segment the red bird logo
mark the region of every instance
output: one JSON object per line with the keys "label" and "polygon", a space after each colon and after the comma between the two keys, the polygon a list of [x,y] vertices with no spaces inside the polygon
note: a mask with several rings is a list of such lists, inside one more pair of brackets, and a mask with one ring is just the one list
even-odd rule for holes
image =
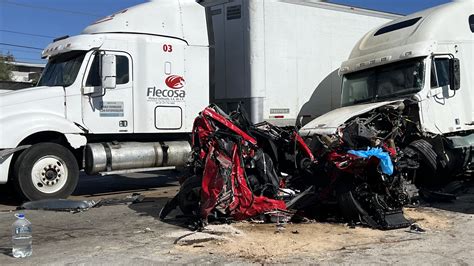
{"label": "red bird logo", "polygon": [[186,83],[183,77],[177,75],[173,75],[166,78],[165,82],[168,87],[172,89],[180,89],[184,87]]}

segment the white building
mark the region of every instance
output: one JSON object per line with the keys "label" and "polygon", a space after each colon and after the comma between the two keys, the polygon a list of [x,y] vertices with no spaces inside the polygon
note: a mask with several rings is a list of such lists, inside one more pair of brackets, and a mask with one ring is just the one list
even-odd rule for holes
{"label": "white building", "polygon": [[28,63],[16,62],[5,62],[8,64],[12,66],[12,81],[17,82],[31,82],[36,79],[37,80],[41,74],[45,66],[45,64]]}

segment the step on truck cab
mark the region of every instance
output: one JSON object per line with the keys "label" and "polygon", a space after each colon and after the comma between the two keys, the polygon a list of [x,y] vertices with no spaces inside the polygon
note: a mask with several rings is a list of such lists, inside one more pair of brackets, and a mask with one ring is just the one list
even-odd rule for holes
{"label": "step on truck cab", "polygon": [[461,0],[439,6],[407,16],[386,24],[367,33],[355,46],[348,60],[341,65],[340,73],[343,77],[342,96],[342,108],[334,110],[312,121],[301,130],[302,135],[321,135],[334,134],[356,119],[366,122],[359,124],[359,134],[376,131],[381,132],[380,128],[376,129],[376,121],[362,120],[370,113],[381,112],[388,107],[397,106],[408,119],[404,119],[405,123],[413,126],[399,137],[398,146],[416,148],[426,167],[419,173],[433,179],[437,176],[452,176],[472,169],[474,136],[474,111],[472,103],[474,102],[474,64],[474,0]]}
{"label": "step on truck cab", "polygon": [[109,173],[132,169],[160,169],[184,165],[190,148],[186,135],[191,131],[194,118],[209,102],[209,46],[205,8],[192,0],[163,0],[148,2],[122,11],[95,22],[77,36],[58,38],[43,51],[43,57],[49,60],[37,87],[0,94],[0,184],[12,181],[16,188],[26,199],[61,198],[70,195],[76,187],[80,169],[84,169],[88,174]]}

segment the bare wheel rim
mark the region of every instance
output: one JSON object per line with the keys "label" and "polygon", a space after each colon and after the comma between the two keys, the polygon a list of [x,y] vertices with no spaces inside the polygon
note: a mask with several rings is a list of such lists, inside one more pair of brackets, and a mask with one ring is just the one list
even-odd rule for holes
{"label": "bare wheel rim", "polygon": [[41,158],[36,161],[32,168],[31,174],[32,182],[35,188],[39,191],[46,194],[50,194],[55,193],[59,191],[64,187],[67,182],[68,176],[68,170],[64,161],[60,158],[56,156],[52,155],[48,155]]}

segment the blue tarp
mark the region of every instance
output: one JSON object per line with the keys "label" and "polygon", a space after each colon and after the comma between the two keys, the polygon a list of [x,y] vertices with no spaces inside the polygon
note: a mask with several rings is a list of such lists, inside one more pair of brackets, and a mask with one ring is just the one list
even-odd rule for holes
{"label": "blue tarp", "polygon": [[380,161],[379,166],[383,173],[388,175],[392,175],[394,170],[393,164],[390,155],[386,152],[381,149],[383,148],[369,148],[365,151],[358,151],[352,150],[348,151],[348,153],[364,158],[377,157]]}

